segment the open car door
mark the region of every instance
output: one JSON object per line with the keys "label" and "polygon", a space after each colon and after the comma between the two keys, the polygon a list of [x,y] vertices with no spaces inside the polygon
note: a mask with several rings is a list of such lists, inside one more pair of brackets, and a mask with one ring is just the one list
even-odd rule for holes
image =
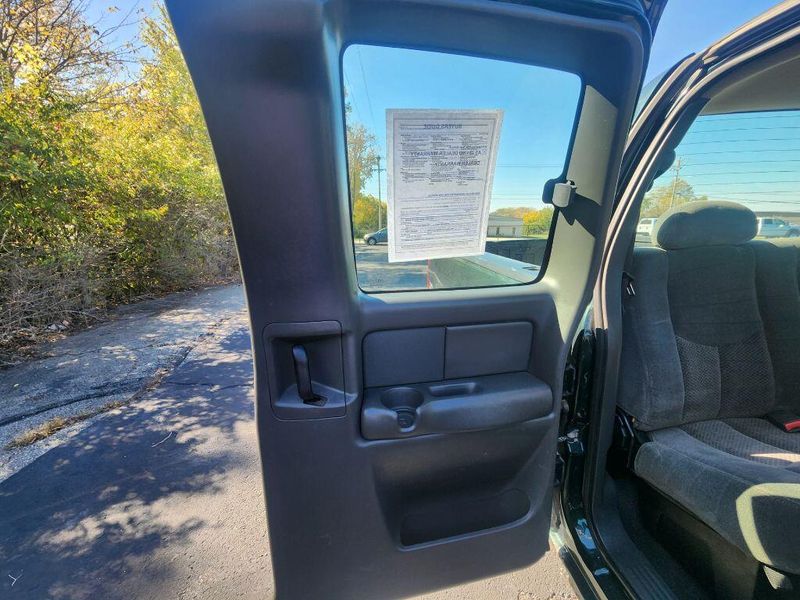
{"label": "open car door", "polygon": [[[170,0],[168,8],[201,102],[223,179],[238,248],[251,322],[257,393],[257,416],[276,590],[278,598],[385,598],[411,595],[522,567],[535,561],[547,550],[563,378],[568,352],[590,300],[614,194],[620,160],[642,74],[658,3],[623,0],[548,2],[366,0]],[[571,75],[577,83],[570,133],[546,186],[528,192],[557,205],[542,258],[519,278],[513,262],[493,270],[491,254],[461,262],[459,268],[489,269],[488,283],[447,277],[456,258],[426,261],[426,288],[401,291],[366,285],[355,255],[376,249],[355,244],[350,212],[353,178],[348,178],[343,56],[349,45],[414,49],[526,65]],[[389,215],[389,238],[400,233],[397,210]],[[396,159],[388,175],[395,181],[402,175]]]}

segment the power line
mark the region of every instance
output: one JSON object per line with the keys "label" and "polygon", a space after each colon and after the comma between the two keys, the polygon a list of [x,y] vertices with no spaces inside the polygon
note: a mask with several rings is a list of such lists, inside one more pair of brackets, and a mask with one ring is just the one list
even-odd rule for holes
{"label": "power line", "polygon": [[723,192],[729,195],[751,195],[758,194],[756,195],[776,194],[780,195],[785,194],[792,194],[797,195],[800,199],[800,190],[773,190],[769,191],[729,191]]}
{"label": "power line", "polygon": [[695,173],[685,174],[684,177],[697,177],[713,175],[725,175],[734,174],[738,175],[749,174],[765,174],[788,173],[798,173],[797,169],[789,169],[785,170],[763,170],[741,171],[738,170],[734,173],[724,170],[723,171]]}
{"label": "power line", "polygon": [[759,152],[757,153],[772,152],[800,152],[800,148],[784,148],[780,149],[756,149],[734,150],[708,151],[693,153],[681,153],[682,157],[691,156],[700,156],[720,154],[737,154]]}
{"label": "power line", "polygon": [[[696,145],[701,144],[739,143],[744,142],[763,142],[786,141],[796,141],[796,138],[758,138],[752,139],[718,140],[701,141],[693,142],[682,142],[680,146]],[[758,149],[753,149],[753,151],[762,151]]]}
{"label": "power line", "polygon": [[521,167],[559,167],[563,166],[563,163],[504,163],[496,165],[498,166]]}
{"label": "power line", "polygon": [[524,168],[528,169],[551,168],[559,168],[564,165],[559,164],[555,164],[551,165],[545,164],[537,165],[533,164],[529,165],[517,164],[499,164],[495,166],[498,168]]}
{"label": "power line", "polygon": [[[703,186],[718,186],[741,185],[766,184],[796,184],[800,183],[800,180],[777,180],[775,181],[771,181],[755,182],[751,181],[745,182],[707,182],[692,184],[694,187]],[[800,193],[800,190],[797,191]]]}
{"label": "power line", "polygon": [[[363,122],[363,117],[360,110],[359,111],[358,105],[355,100],[355,96],[352,96],[351,101],[356,113],[358,114],[359,121]],[[344,75],[347,86],[350,90],[354,89],[347,73],[347,71],[344,71]]]}
{"label": "power line", "polygon": [[800,116],[800,112],[793,110],[791,114],[769,115],[752,115],[733,117],[726,115],[707,115],[700,117],[704,122],[728,121],[747,120],[773,119],[775,118],[796,118]]}
{"label": "power line", "polygon": [[364,89],[367,100],[368,107],[373,128],[377,130],[371,103],[368,86],[363,65],[360,47],[357,47],[356,49],[361,73],[364,84]]}
{"label": "power line", "polygon": [[782,131],[787,130],[793,130],[800,129],[800,126],[773,126],[771,127],[752,127],[730,128],[709,129],[701,130],[690,130],[687,134],[687,136],[699,133],[716,133],[736,131],[747,131],[770,130],[778,130]]}
{"label": "power line", "polygon": [[[800,206],[800,201],[773,200],[766,201],[762,200],[757,202],[760,204]],[[714,196],[715,199],[720,200],[726,200],[734,202],[741,202],[745,199],[739,198],[730,198],[724,197]]]}
{"label": "power line", "polygon": [[510,194],[494,193],[493,191],[492,196],[495,199],[521,199],[536,198],[541,196],[541,194],[532,193],[528,194]]}
{"label": "power line", "polygon": [[739,161],[728,161],[706,162],[697,162],[686,165],[686,167],[713,165],[747,164],[781,163],[790,162],[800,162],[800,159],[765,159],[763,160]]}

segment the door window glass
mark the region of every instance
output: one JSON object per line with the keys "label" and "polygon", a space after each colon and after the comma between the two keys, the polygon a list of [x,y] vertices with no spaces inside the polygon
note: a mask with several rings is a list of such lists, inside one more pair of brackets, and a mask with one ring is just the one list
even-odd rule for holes
{"label": "door window glass", "polygon": [[[353,44],[344,53],[343,64],[351,216],[359,287],[368,292],[438,288],[466,288],[530,283],[540,277],[554,209],[542,201],[545,181],[563,176],[582,84],[576,75],[542,67],[442,53]],[[439,258],[433,248],[452,248],[449,258]],[[465,251],[464,240],[475,243],[476,251]],[[470,124],[487,125],[486,136]]]}
{"label": "door window glass", "polygon": [[800,110],[786,110],[699,116],[676,149],[676,158],[670,169],[656,179],[643,201],[640,224],[637,230],[637,244],[651,244],[650,233],[642,225],[647,218],[659,219],[670,208],[689,202],[712,200],[726,200],[736,202],[750,208],[758,216],[759,238],[790,237],[800,236],[800,140],[797,135],[800,125]]}

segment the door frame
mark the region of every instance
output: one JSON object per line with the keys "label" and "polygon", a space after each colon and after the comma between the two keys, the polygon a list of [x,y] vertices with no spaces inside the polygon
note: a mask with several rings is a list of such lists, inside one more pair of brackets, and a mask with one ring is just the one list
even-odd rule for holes
{"label": "door frame", "polygon": [[[658,155],[676,136],[681,136],[687,111],[693,110],[694,101],[734,69],[800,38],[800,6],[778,5],[706,49],[679,62],[654,91],[632,125],[623,160],[616,203],[603,253],[601,267],[593,295],[592,327],[598,335],[598,359],[595,363],[592,418],[581,441],[585,443],[586,455],[582,460],[586,471],[571,490],[562,489],[557,508],[561,521],[553,539],[569,552],[578,574],[594,584],[595,591],[607,597],[651,597],[664,594],[663,584],[658,583],[660,576],[635,548],[635,543],[620,529],[613,499],[604,488],[606,454],[612,443],[621,346],[622,279],[630,248],[634,240],[640,205],[648,183],[658,168]],[[567,511],[569,494],[578,499],[579,510]],[[598,566],[609,568],[610,576],[596,577]],[[591,544],[586,544],[587,523]]]}

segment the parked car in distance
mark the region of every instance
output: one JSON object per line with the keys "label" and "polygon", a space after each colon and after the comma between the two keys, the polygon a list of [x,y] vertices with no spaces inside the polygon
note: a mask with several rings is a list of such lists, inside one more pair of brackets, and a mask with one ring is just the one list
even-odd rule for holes
{"label": "parked car in distance", "polygon": [[369,245],[375,245],[378,243],[388,243],[388,232],[387,228],[383,228],[379,230],[371,233],[363,235],[363,240]]}
{"label": "parked car in distance", "polygon": [[637,228],[637,235],[644,235],[651,236],[655,225],[658,219],[656,218],[642,218],[639,222]]}
{"label": "parked car in distance", "polygon": [[788,237],[795,237],[800,236],[800,226],[795,225],[778,218],[762,217],[757,219],[758,223],[758,236],[767,238]]}

